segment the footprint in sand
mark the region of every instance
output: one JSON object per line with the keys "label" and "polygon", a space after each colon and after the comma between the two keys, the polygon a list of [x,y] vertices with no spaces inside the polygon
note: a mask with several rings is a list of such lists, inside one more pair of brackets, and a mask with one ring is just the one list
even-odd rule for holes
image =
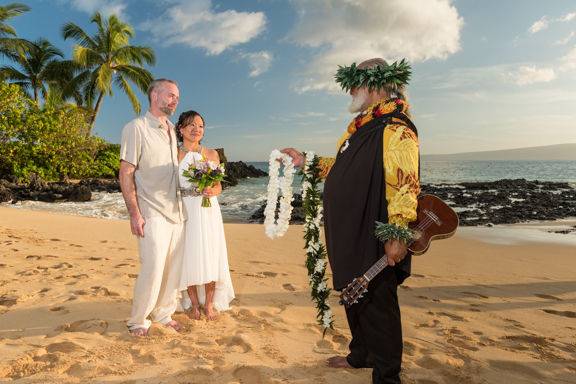
{"label": "footprint in sand", "polygon": [[102,257],[93,257],[95,256],[88,258],[88,260],[93,261],[97,261],[102,260]]}
{"label": "footprint in sand", "polygon": [[53,312],[57,312],[59,314],[67,314],[71,311],[67,310],[64,306],[58,306],[50,308],[49,307],[49,311]]}
{"label": "footprint in sand", "polygon": [[64,262],[57,264],[51,267],[54,269],[71,268],[73,268],[73,265],[67,262]]}
{"label": "footprint in sand", "polygon": [[278,273],[266,271],[260,273],[267,277],[275,277],[279,274]]}
{"label": "footprint in sand", "polygon": [[550,300],[559,301],[563,301],[562,299],[552,295],[544,294],[535,294],[533,295],[539,298]]}
{"label": "footprint in sand", "polygon": [[18,298],[17,296],[9,295],[1,295],[0,298],[0,306],[10,307],[15,305],[17,304]]}
{"label": "footprint in sand", "polygon": [[221,346],[225,346],[229,350],[234,352],[245,353],[249,353],[253,349],[251,345],[248,341],[246,336],[242,334],[237,334],[236,336],[232,336],[216,339],[216,343]]}
{"label": "footprint in sand", "polygon": [[297,287],[294,285],[290,283],[286,283],[288,284],[283,284],[282,286],[285,290],[293,292],[297,290]]}
{"label": "footprint in sand", "polygon": [[108,327],[108,323],[104,320],[98,319],[91,319],[89,320],[81,320],[74,322],[70,324],[66,324],[62,326],[57,328],[57,331],[72,332],[79,332],[94,333],[103,334],[107,331]]}
{"label": "footprint in sand", "polygon": [[93,290],[93,294],[97,296],[119,296],[119,294],[115,292],[108,290],[106,287],[94,286],[90,288]]}
{"label": "footprint in sand", "polygon": [[73,342],[67,341],[63,341],[65,342],[60,342],[47,345],[45,348],[47,352],[52,353],[58,352],[63,353],[70,353],[79,351],[83,351],[85,349],[82,346]]}
{"label": "footprint in sand", "polygon": [[486,299],[490,298],[488,296],[478,293],[474,292],[465,291],[461,292],[460,293],[470,296],[478,298]]}
{"label": "footprint in sand", "polygon": [[257,369],[252,367],[246,366],[242,366],[235,369],[233,373],[234,378],[238,379],[241,384],[264,384],[263,378],[261,372]]}
{"label": "footprint in sand", "polygon": [[39,260],[43,257],[36,255],[29,255],[25,257],[27,258],[25,259],[30,260]]}
{"label": "footprint in sand", "polygon": [[438,312],[437,314],[441,316],[444,316],[456,321],[460,321],[462,322],[467,321],[466,319],[458,315],[449,313],[447,312]]}
{"label": "footprint in sand", "polygon": [[569,318],[576,318],[576,312],[572,311],[560,311],[549,309],[543,309],[544,312],[547,313],[559,316],[561,316]]}
{"label": "footprint in sand", "polygon": [[63,241],[61,239],[53,238],[54,239],[50,239],[50,241],[57,242]]}
{"label": "footprint in sand", "polygon": [[118,268],[126,266],[135,266],[127,263],[122,263],[117,265],[116,264],[115,268]]}

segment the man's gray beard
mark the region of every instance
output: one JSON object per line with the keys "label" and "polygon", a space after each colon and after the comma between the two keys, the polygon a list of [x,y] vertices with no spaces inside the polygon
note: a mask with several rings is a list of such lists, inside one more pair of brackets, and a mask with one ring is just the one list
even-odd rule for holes
{"label": "man's gray beard", "polygon": [[359,91],[353,98],[348,107],[348,111],[351,113],[358,113],[364,110],[364,104],[365,104],[368,97],[367,93],[363,91]]}
{"label": "man's gray beard", "polygon": [[167,107],[163,107],[159,108],[160,110],[168,116],[170,116],[174,114],[175,110],[171,109],[170,108],[166,106]]}

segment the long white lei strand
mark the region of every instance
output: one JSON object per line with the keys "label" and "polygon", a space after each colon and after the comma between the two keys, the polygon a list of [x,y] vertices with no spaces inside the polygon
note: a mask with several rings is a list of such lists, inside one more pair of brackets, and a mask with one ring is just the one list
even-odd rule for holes
{"label": "long white lei strand", "polygon": [[[294,174],[294,165],[290,156],[282,153],[275,148],[270,154],[269,165],[269,181],[267,191],[267,203],[264,212],[265,219],[264,223],[266,235],[272,239],[283,236],[287,231],[293,207],[291,203],[293,199],[292,189],[292,185]],[[279,189],[281,192],[280,204],[277,221],[276,218],[276,211]],[[279,173],[280,164],[278,160],[280,160],[284,166],[284,175],[280,180]]]}
{"label": "long white lei strand", "polygon": [[317,185],[321,182],[318,165],[319,159],[312,151],[306,153],[303,175],[302,190],[303,205],[305,213],[305,232],[304,236],[307,253],[306,265],[308,272],[309,280],[311,288],[311,297],[316,302],[318,324],[322,326],[325,334],[328,328],[333,328],[334,323],[333,316],[328,300],[331,291],[328,287],[326,275],[327,255],[325,247],[322,243],[320,237],[320,225],[322,218],[322,208],[320,204],[320,191]]}

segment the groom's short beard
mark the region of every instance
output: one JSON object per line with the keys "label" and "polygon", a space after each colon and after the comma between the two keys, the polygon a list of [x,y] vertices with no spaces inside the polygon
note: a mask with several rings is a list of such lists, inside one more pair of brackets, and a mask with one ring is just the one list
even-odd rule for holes
{"label": "groom's short beard", "polygon": [[352,113],[356,113],[361,112],[365,108],[365,104],[368,98],[368,93],[366,89],[359,89],[355,96],[353,96],[353,98],[348,107],[349,112]]}
{"label": "groom's short beard", "polygon": [[174,114],[175,110],[167,106],[163,106],[165,107],[161,107],[160,110],[168,116],[170,116]]}

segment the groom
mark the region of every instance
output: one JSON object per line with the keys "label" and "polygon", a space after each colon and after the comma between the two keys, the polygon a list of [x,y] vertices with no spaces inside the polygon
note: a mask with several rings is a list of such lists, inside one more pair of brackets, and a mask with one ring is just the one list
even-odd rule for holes
{"label": "groom", "polygon": [[158,79],[151,82],[148,90],[149,110],[144,116],[136,118],[127,124],[122,131],[119,180],[122,192],[130,217],[131,234],[138,236],[140,271],[134,287],[134,296],[131,316],[127,324],[130,333],[135,336],[147,336],[151,322],[148,318],[179,331],[181,326],[171,318],[177,307],[177,290],[181,263],[183,222],[184,218],[178,186],[178,166],[177,143],[174,126],[167,118],[175,112],[179,99],[179,92],[176,82],[166,79]]}
{"label": "groom", "polygon": [[[324,221],[327,248],[335,290],[342,290],[356,277],[361,276],[385,253],[391,268],[386,268],[370,282],[366,295],[359,303],[345,309],[352,336],[349,346],[350,352],[346,357],[338,356],[328,359],[328,365],[337,368],[373,368],[373,383],[400,384],[402,352],[402,332],[397,287],[410,273],[410,257],[405,243],[400,240],[407,232],[408,223],[416,219],[417,197],[420,191],[418,174],[419,162],[418,142],[416,128],[410,119],[409,108],[404,89],[410,76],[410,66],[404,61],[390,65],[381,59],[370,59],[358,65],[340,68],[335,78],[352,97],[350,112],[357,114],[338,143],[337,158],[321,158],[319,164],[321,176],[326,178],[324,189]],[[390,236],[383,245],[374,235],[375,221],[385,222],[388,231],[398,237]],[[287,148],[282,151],[291,156],[296,166],[301,166],[304,159],[302,153],[292,148]]]}

